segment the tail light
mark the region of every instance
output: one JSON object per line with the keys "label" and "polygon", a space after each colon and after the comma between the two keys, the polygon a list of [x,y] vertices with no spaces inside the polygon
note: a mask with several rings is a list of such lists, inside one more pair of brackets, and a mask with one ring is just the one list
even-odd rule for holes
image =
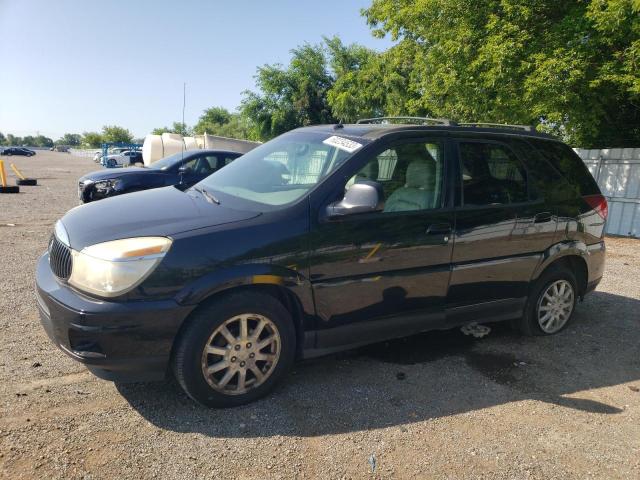
{"label": "tail light", "polygon": [[608,206],[606,198],[600,194],[591,195],[585,196],[583,198],[587,204],[601,216],[605,221],[608,215]]}

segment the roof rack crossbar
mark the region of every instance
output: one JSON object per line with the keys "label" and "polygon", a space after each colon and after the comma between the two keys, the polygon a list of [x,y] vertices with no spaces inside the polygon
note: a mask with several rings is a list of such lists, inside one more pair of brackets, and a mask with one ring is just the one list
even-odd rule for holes
{"label": "roof rack crossbar", "polygon": [[518,125],[506,124],[483,122],[462,122],[458,124],[459,126],[480,127],[502,128],[507,129],[517,129],[532,132],[536,131],[534,127],[530,125]]}
{"label": "roof rack crossbar", "polygon": [[422,124],[435,124],[449,126],[454,126],[458,124],[450,119],[440,118],[419,117],[403,116],[389,116],[387,117],[378,117],[362,119],[357,120],[356,124],[390,123],[395,120],[396,121],[410,121]]}

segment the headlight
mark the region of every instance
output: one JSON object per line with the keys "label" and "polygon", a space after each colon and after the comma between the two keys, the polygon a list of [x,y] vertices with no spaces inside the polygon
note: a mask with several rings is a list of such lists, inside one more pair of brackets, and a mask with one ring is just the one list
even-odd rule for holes
{"label": "headlight", "polygon": [[122,185],[122,180],[118,179],[113,180],[109,179],[110,180],[104,180],[98,181],[94,183],[94,188],[96,192],[103,195],[108,194],[114,191],[120,190]]}
{"label": "headlight", "polygon": [[77,288],[100,296],[111,297],[117,296],[129,291],[141,283],[155,269],[171,246],[172,241],[165,237],[140,237],[112,241],[93,245],[85,248],[79,252],[72,250],[73,265],[69,283]]}

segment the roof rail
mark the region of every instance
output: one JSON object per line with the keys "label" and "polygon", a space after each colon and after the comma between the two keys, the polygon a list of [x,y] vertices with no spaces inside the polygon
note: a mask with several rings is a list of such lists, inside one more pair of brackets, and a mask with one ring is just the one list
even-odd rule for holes
{"label": "roof rail", "polygon": [[463,122],[458,124],[459,126],[478,127],[485,127],[496,128],[511,129],[522,130],[532,132],[536,131],[534,127],[530,125],[516,125],[495,123],[481,122]]}
{"label": "roof rail", "polygon": [[453,126],[458,125],[453,121],[448,119],[440,118],[419,117],[403,116],[391,116],[387,117],[377,117],[357,120],[356,124],[392,123],[394,120],[398,123],[405,122],[420,124],[433,124],[449,126]]}

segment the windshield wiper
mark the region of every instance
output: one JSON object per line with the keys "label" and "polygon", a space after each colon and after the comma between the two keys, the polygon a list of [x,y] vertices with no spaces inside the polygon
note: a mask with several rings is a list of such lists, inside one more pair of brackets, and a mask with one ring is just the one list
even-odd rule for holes
{"label": "windshield wiper", "polygon": [[209,201],[218,205],[220,205],[220,202],[213,194],[206,190],[202,187],[194,186],[193,189],[199,192]]}

